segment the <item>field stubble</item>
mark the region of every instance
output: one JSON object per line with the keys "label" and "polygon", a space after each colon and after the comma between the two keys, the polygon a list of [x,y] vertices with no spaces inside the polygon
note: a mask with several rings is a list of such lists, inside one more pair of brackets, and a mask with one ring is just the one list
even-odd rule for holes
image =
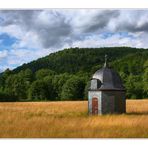
{"label": "field stubble", "polygon": [[116,137],[121,138],[131,138],[148,137],[148,100],[127,100],[126,105],[127,103],[127,113],[119,115],[88,116],[88,110],[87,105],[88,107],[87,101],[65,102],[32,102],[0,103],[0,137],[3,138],[110,138],[108,137],[114,138]]}

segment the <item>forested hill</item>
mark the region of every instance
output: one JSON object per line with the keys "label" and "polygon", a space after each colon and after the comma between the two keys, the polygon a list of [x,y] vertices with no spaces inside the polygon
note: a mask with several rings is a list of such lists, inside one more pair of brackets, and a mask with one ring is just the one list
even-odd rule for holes
{"label": "forested hill", "polygon": [[58,73],[62,73],[67,72],[72,74],[81,71],[90,72],[92,68],[98,65],[102,65],[104,62],[104,55],[106,54],[108,55],[108,59],[111,63],[112,62],[117,59],[119,59],[126,56],[130,54],[133,54],[137,52],[140,53],[140,52],[144,52],[147,50],[143,49],[139,49],[126,47],[114,47],[110,48],[75,48],[65,49],[61,51],[59,51],[55,53],[51,53],[51,54],[47,56],[34,61],[27,64],[25,64],[15,69],[14,72],[19,72],[28,68],[32,70],[32,72],[36,72],[38,70],[43,68],[47,68],[54,71]]}
{"label": "forested hill", "polygon": [[104,55],[107,54],[108,58],[109,65],[117,71],[120,75],[125,86],[126,90],[126,97],[129,99],[137,99],[148,98],[148,49],[141,49],[126,47],[109,47],[107,48],[74,48],[66,49],[51,54],[47,56],[23,65],[13,70],[12,71],[8,69],[0,75],[0,101],[46,101],[69,100],[82,100],[87,99],[87,91],[89,86],[89,82],[92,74],[98,69],[102,67],[104,63]]}

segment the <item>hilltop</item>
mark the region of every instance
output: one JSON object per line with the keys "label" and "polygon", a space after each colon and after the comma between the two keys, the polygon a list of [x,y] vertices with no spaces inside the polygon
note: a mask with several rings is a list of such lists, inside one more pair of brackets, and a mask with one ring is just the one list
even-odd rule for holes
{"label": "hilltop", "polygon": [[118,60],[123,57],[128,56],[126,55],[144,52],[147,52],[148,50],[144,49],[140,49],[127,47],[108,47],[106,48],[74,48],[64,49],[64,50],[49,54],[49,55],[31,62],[18,67],[12,71],[16,72],[15,73],[19,72],[28,68],[35,72],[40,69],[45,68],[47,68],[54,71],[58,73],[65,73],[63,72],[73,73],[71,74],[81,71],[90,72],[90,71],[94,66],[103,65],[104,61],[104,55],[107,54],[109,62],[113,62],[114,60]]}
{"label": "hilltop", "polygon": [[103,66],[104,62],[104,55],[107,54],[109,66],[117,70],[121,77],[124,83],[127,90],[126,94],[128,98],[144,98],[148,97],[148,88],[147,84],[148,80],[148,49],[142,49],[126,47],[109,47],[105,48],[71,48],[49,54],[49,55],[18,67],[12,71],[8,70],[1,74],[0,79],[0,101],[29,101],[64,100],[82,100],[87,99],[87,89],[89,85],[89,81],[91,76],[95,71]]}

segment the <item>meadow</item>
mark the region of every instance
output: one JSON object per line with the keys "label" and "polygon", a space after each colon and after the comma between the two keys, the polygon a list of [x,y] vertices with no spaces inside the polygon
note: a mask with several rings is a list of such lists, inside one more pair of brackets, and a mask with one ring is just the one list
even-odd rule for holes
{"label": "meadow", "polygon": [[127,113],[119,115],[110,115],[88,116],[88,110],[87,105],[88,107],[87,101],[80,101],[46,102],[27,102],[5,103],[0,103],[0,137],[3,138],[137,138],[142,137],[140,138],[148,137],[148,100],[126,100],[127,110],[126,108]]}

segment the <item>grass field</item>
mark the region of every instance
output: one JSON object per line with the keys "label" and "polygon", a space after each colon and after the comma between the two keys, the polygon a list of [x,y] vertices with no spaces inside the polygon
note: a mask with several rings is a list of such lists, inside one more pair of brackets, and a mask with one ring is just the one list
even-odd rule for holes
{"label": "grass field", "polygon": [[114,115],[92,116],[87,116],[87,101],[67,102],[32,102],[24,103],[26,102],[18,103],[0,103],[0,137],[9,137],[17,138],[15,137],[26,138],[50,138],[48,137],[56,138],[60,137],[61,138],[87,138],[87,137],[91,138],[95,138],[99,137],[103,138],[108,137],[139,137],[148,137],[148,100],[127,100],[127,113],[120,115]]}

